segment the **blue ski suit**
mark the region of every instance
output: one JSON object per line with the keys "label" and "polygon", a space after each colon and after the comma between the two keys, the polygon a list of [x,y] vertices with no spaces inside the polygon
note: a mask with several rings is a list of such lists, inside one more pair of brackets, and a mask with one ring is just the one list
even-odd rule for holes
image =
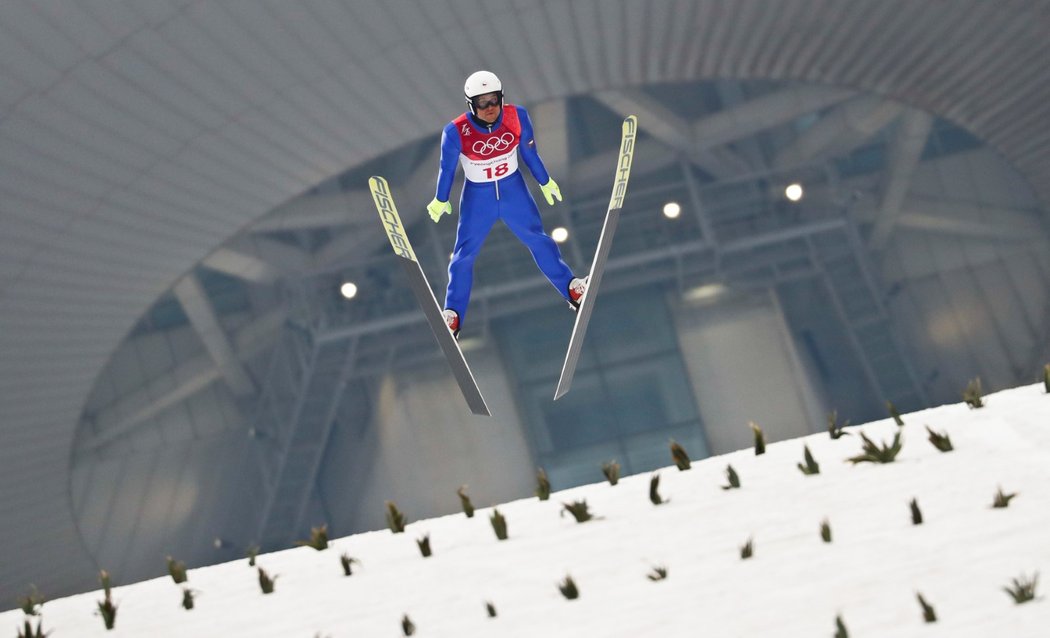
{"label": "blue ski suit", "polygon": [[546,184],[550,178],[536,150],[532,124],[524,107],[505,104],[494,124],[484,125],[466,112],[445,126],[442,134],[440,168],[436,188],[436,198],[441,201],[449,201],[457,160],[463,165],[465,178],[461,196],[456,241],[449,267],[449,280],[444,307],[457,311],[461,325],[465,318],[472,285],[474,262],[483,242],[497,219],[501,219],[530,251],[538,267],[561,295],[569,300],[568,286],[574,275],[562,258],[557,244],[545,233],[537,206],[518,167],[518,154],[540,184]]}

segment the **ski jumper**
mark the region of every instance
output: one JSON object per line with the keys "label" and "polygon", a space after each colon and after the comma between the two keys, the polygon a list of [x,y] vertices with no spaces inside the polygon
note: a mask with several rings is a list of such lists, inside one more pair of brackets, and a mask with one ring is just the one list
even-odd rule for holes
{"label": "ski jumper", "polygon": [[466,112],[445,126],[442,136],[440,168],[435,195],[439,201],[448,201],[454,177],[457,157],[463,167],[465,179],[460,201],[460,213],[454,250],[449,267],[449,280],[444,307],[458,312],[461,324],[465,317],[471,291],[475,258],[495,221],[500,218],[530,251],[537,265],[558,292],[569,300],[568,286],[573,278],[573,272],[562,259],[558,245],[544,232],[538,208],[518,168],[518,154],[540,184],[546,184],[550,178],[536,149],[532,125],[525,108],[506,104],[494,124],[484,126]]}

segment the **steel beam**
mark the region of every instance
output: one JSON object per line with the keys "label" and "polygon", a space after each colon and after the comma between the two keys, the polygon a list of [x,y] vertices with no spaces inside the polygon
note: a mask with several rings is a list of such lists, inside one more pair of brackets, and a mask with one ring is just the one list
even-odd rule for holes
{"label": "steel beam", "polygon": [[622,116],[633,114],[638,115],[640,128],[656,139],[680,153],[707,173],[716,178],[727,178],[737,174],[750,172],[751,168],[747,162],[727,149],[715,151],[698,147],[693,143],[690,126],[688,122],[674,114],[654,99],[640,92],[605,91],[594,94],[594,97],[611,109]]}
{"label": "steel beam", "polygon": [[847,153],[865,142],[902,112],[903,106],[879,97],[865,95],[848,101],[830,112],[805,131],[790,145],[780,150],[773,164],[779,168],[787,168],[812,161],[818,158]]}
{"label": "steel beam", "polygon": [[868,241],[869,248],[878,251],[883,249],[901,214],[903,203],[933,124],[933,118],[928,113],[909,108],[901,117],[897,131],[890,143],[887,158],[886,176],[877,218]]}
{"label": "steel beam", "polygon": [[178,281],[174,287],[173,292],[183,308],[190,322],[233,393],[238,396],[246,396],[255,393],[255,385],[247,371],[239,361],[225,331],[222,327],[206,293],[195,274],[190,273]]}
{"label": "steel beam", "polygon": [[709,148],[730,142],[791,121],[803,115],[814,112],[840,102],[856,94],[853,90],[821,87],[793,87],[765,95],[703,117],[690,125],[693,142],[702,148]]}

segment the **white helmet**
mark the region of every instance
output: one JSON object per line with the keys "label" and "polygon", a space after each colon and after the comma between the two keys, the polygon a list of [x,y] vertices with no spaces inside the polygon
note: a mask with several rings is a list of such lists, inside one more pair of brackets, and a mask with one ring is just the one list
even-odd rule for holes
{"label": "white helmet", "polygon": [[488,93],[496,92],[499,96],[501,109],[503,105],[503,97],[502,84],[498,77],[493,73],[489,71],[482,70],[472,74],[465,80],[464,91],[465,98],[471,113],[476,115],[475,107],[473,98]]}

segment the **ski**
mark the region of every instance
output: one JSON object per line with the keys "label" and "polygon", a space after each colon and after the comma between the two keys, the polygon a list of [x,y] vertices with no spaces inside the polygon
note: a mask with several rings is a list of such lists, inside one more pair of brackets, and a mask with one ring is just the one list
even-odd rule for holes
{"label": "ski", "polygon": [[425,316],[430,327],[442,350],[471,412],[476,415],[492,416],[456,339],[448,328],[436,298],[415,255],[397,211],[388,183],[383,177],[373,176],[368,181],[375,204],[389,240],[407,275],[413,292]]}
{"label": "ski", "polygon": [[594,306],[606,262],[617,226],[626,191],[633,155],[637,124],[637,117],[631,114],[623,121],[621,143],[612,195],[592,262],[587,290],[580,303],[554,398],[558,399],[570,389],[588,325]]}

